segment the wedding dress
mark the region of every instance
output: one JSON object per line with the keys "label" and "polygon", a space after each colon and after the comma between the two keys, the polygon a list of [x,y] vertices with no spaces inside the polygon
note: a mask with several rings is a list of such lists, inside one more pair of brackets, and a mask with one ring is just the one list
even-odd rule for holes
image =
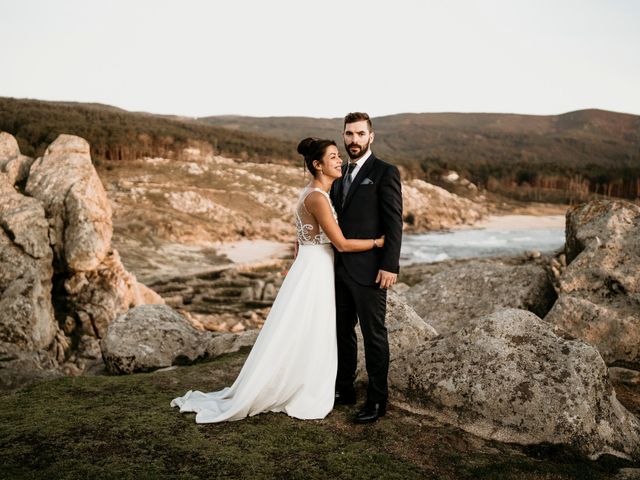
{"label": "wedding dress", "polygon": [[[299,245],[298,254],[282,285],[259,335],[237,378],[232,386],[219,391],[206,393],[190,390],[184,396],[173,399],[170,405],[180,407],[180,412],[196,412],[195,423],[209,423],[237,420],[263,412],[282,412],[299,419],[322,419],[333,409],[337,359],[333,251],[329,240],[315,219],[306,209],[304,201],[314,190],[323,194],[331,206],[329,195],[321,189],[306,187],[301,193],[295,211],[296,230]],[[336,214],[331,205],[335,219]]]}

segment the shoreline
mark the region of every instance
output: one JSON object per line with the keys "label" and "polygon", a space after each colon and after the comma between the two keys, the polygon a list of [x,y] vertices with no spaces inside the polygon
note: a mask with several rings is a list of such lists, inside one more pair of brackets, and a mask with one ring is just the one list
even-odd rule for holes
{"label": "shoreline", "polygon": [[451,231],[464,230],[533,230],[544,229],[565,228],[565,215],[538,215],[516,214],[509,214],[505,215],[489,215],[481,220],[471,225],[462,225],[451,228]]}
{"label": "shoreline", "polygon": [[[541,215],[517,214],[496,215],[492,214],[471,225],[459,225],[448,230],[413,233],[404,232],[404,235],[415,237],[420,235],[450,232],[464,230],[486,230],[490,231],[517,230],[565,229],[565,214]],[[234,266],[256,264],[275,260],[292,258],[293,244],[270,240],[256,239],[254,240],[244,240],[218,243],[214,247],[217,254],[225,256]]]}
{"label": "shoreline", "polygon": [[293,244],[269,240],[258,239],[256,240],[243,240],[232,242],[224,242],[215,246],[215,249],[218,254],[226,256],[233,264],[237,265],[257,263],[261,263],[270,260],[285,259],[290,257],[293,250]]}

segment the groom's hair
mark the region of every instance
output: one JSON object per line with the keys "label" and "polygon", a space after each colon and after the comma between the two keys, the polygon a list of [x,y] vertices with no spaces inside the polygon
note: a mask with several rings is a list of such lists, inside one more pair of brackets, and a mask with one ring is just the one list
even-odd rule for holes
{"label": "groom's hair", "polygon": [[368,114],[363,112],[351,112],[346,115],[344,119],[344,123],[343,128],[348,124],[353,123],[360,121],[366,120],[370,132],[373,132],[372,123]]}

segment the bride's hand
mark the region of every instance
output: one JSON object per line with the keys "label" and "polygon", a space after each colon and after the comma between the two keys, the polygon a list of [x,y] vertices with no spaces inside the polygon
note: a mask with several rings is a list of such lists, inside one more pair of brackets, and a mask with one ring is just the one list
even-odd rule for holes
{"label": "bride's hand", "polygon": [[382,248],[384,245],[384,234],[383,236],[377,239],[376,240],[376,244],[378,248]]}

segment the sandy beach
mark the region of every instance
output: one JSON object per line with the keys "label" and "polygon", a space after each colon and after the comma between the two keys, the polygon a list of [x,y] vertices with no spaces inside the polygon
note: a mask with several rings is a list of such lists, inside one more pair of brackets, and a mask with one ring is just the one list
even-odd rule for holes
{"label": "sandy beach", "polygon": [[565,215],[490,215],[481,221],[469,226],[457,227],[454,229],[475,229],[498,230],[524,230],[539,229],[564,228],[565,222]]}
{"label": "sandy beach", "polygon": [[293,249],[293,243],[289,244],[280,242],[265,240],[244,240],[242,241],[225,243],[219,244],[216,248],[217,253],[226,256],[234,263],[241,264],[252,263],[288,257]]}
{"label": "sandy beach", "polygon": [[[283,258],[291,257],[294,244],[265,240],[245,240],[241,241],[217,244],[215,248],[217,254],[224,255],[232,262],[236,264],[251,264]],[[492,231],[521,230],[560,229],[564,228],[565,220],[565,215],[492,215],[475,224],[457,227],[451,230],[476,230],[480,229]]]}

